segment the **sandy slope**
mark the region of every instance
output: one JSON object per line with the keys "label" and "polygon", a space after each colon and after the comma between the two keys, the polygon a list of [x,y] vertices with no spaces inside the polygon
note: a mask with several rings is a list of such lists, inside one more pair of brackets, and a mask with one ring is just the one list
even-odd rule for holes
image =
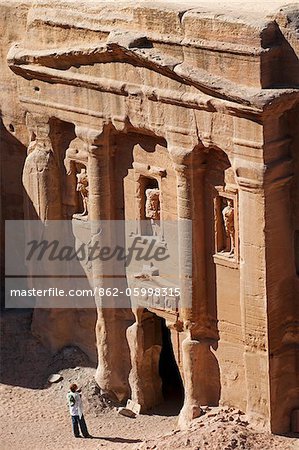
{"label": "sandy slope", "polygon": [[[187,431],[177,431],[176,424],[177,404],[169,402],[162,405],[146,415],[131,419],[120,416],[112,403],[108,402],[99,395],[99,390],[92,378],[96,369],[91,366],[85,355],[77,349],[67,348],[53,357],[30,335],[30,314],[10,312],[2,317],[0,322],[1,330],[0,418],[1,422],[0,439],[0,450],[96,450],[100,449],[163,450],[181,449],[198,450],[231,450],[235,449],[256,450],[292,450],[299,449],[299,441],[294,438],[280,437],[254,431],[250,426],[242,413],[228,408],[214,408],[195,421]],[[95,439],[77,439],[72,436],[70,419],[65,397],[70,383],[74,381],[81,386],[84,393],[85,415],[89,430]],[[60,372],[64,378],[60,383],[50,385],[47,381],[49,374]]]}
{"label": "sandy slope", "polygon": [[[213,409],[195,421],[188,431],[176,431],[176,417],[163,415],[163,411],[156,410],[154,414],[140,416],[136,419],[131,419],[118,415],[115,408],[105,407],[96,408],[95,399],[90,396],[92,382],[91,378],[95,369],[85,368],[61,371],[64,377],[63,382],[44,389],[36,390],[22,387],[0,386],[1,402],[1,431],[0,436],[1,450],[44,450],[117,449],[145,450],[150,449],[162,450],[181,449],[199,450],[203,449],[218,450],[246,449],[251,450],[292,450],[299,449],[299,441],[295,439],[273,436],[263,433],[257,433],[249,427],[243,415],[239,415],[237,411],[229,409]],[[89,430],[94,439],[77,439],[72,436],[70,420],[65,402],[65,394],[69,381],[76,381],[84,386],[83,390],[85,394],[85,415]]]}

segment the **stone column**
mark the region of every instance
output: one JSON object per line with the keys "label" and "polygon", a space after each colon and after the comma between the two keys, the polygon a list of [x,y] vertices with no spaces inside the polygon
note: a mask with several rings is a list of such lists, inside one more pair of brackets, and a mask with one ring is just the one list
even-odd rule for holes
{"label": "stone column", "polygon": [[292,177],[292,163],[289,159],[285,158],[280,160],[266,171],[265,194],[266,202],[265,206],[266,228],[265,240],[266,244],[266,276],[267,300],[268,336],[270,399],[270,421],[271,431],[275,433],[286,433],[291,431],[290,426],[292,411],[299,408],[298,364],[299,360],[298,349],[299,342],[298,327],[298,304],[296,305],[295,283],[296,279],[294,247],[294,233],[292,221],[292,213],[290,189],[290,184]]}
{"label": "stone column", "polygon": [[127,339],[130,350],[131,362],[131,366],[132,366],[129,377],[129,381],[131,388],[131,397],[133,401],[139,403],[143,409],[146,409],[144,392],[142,367],[144,352],[144,333],[142,325],[141,318],[143,313],[143,309],[137,309],[134,311],[135,321],[127,330]]}
{"label": "stone column", "polygon": [[206,279],[206,244],[205,221],[205,184],[206,166],[203,155],[199,154],[193,159],[192,168],[192,185],[193,183],[192,196],[193,215],[192,224],[192,242],[193,258],[192,262],[193,272],[192,276],[193,284],[193,296],[192,313],[193,319],[196,323],[196,332],[198,336],[204,339],[209,339],[218,340],[217,332],[211,324],[211,320],[209,316]]}
{"label": "stone column", "polygon": [[[210,351],[210,336],[208,330],[207,304],[205,280],[205,256],[204,233],[204,165],[200,165],[195,156],[194,145],[189,151],[176,147],[170,146],[169,150],[174,162],[177,178],[178,243],[179,249],[179,266],[181,295],[180,300],[180,318],[183,323],[185,338],[182,345],[183,378],[185,395],[184,404],[179,417],[179,425],[183,428],[193,419],[201,415],[200,404],[215,403],[214,399],[220,396],[215,393],[214,378],[215,368],[218,364]],[[212,376],[207,377],[209,371]]]}
{"label": "stone column", "polygon": [[[161,346],[155,341],[155,322],[147,324],[146,330],[142,322],[143,308],[138,308],[133,310],[135,321],[127,330],[127,338],[130,350],[132,367],[130,372],[129,379],[131,390],[131,399],[141,405],[141,411],[145,411],[158,404],[162,401],[162,382],[159,373],[159,362],[161,350]],[[145,333],[147,333],[148,337],[145,341]],[[147,340],[147,349],[146,345]]]}
{"label": "stone column", "polygon": [[55,157],[49,134],[50,133],[49,118],[44,116],[27,113],[26,121],[30,137],[30,142],[27,157],[25,161],[23,172],[23,183],[26,194],[25,201],[25,219],[31,220],[34,219],[43,221],[50,220],[58,220],[62,218],[60,174],[58,163]]}
{"label": "stone column", "polygon": [[296,273],[294,248],[293,197],[294,190],[290,190],[295,165],[291,158],[290,147],[291,143],[283,118],[279,116],[274,118],[271,116],[266,119],[264,125],[264,148],[266,167],[264,178],[265,210],[265,220],[266,276],[265,280],[267,292],[268,345],[269,361],[270,421],[271,431],[277,433],[285,433],[290,431],[292,411],[299,408],[298,364],[299,360],[298,349],[299,340],[298,335],[298,304],[296,304],[296,297],[295,284],[298,279]]}
{"label": "stone column", "polygon": [[[107,392],[116,396],[119,401],[128,397],[129,393],[128,377],[130,368],[130,360],[129,351],[126,339],[126,328],[130,324],[128,312],[118,307],[114,298],[101,295],[97,290],[96,299],[98,315],[96,327],[96,331],[98,358],[98,366],[95,378],[100,387]],[[109,139],[109,135],[105,132],[80,127],[76,127],[76,135],[88,145],[89,154],[87,171],[89,182],[89,216],[91,231],[91,245],[101,244],[101,236],[98,231],[101,221],[111,220],[111,189]],[[105,289],[113,287],[113,278],[106,278],[102,276],[106,272],[108,262],[104,262],[97,258],[92,262],[93,281],[94,287]],[[105,231],[105,244],[109,243],[113,244],[113,229],[111,225],[110,232],[110,238]],[[113,267],[108,275],[113,276]]]}
{"label": "stone column", "polygon": [[[288,336],[288,322],[294,318],[294,287],[295,273],[289,185],[291,178],[291,162],[286,155],[287,151],[279,150],[277,140],[268,145],[264,145],[264,161],[259,163],[236,158],[234,162],[239,188],[239,225],[240,247],[240,295],[243,335],[245,347],[244,354],[247,394],[247,413],[251,420],[265,426],[270,430],[279,433],[289,431],[291,411],[297,404],[295,389],[296,383],[295,377],[296,369],[295,357],[291,347],[293,343],[293,337]],[[269,154],[272,160],[267,161]],[[273,161],[273,156],[278,158]]]}
{"label": "stone column", "polygon": [[[265,229],[266,225],[265,212],[265,196],[263,188],[263,163],[257,163],[234,160],[236,173],[240,175],[237,179],[239,186],[239,215],[240,261],[240,301],[241,305],[243,337],[245,346],[244,357],[247,392],[247,412],[253,421],[264,422],[269,416],[269,372],[268,349],[267,311],[266,268]],[[241,176],[243,168],[247,178]],[[251,167],[250,178],[248,168]]]}
{"label": "stone column", "polygon": [[[30,137],[28,152],[23,171],[23,183],[25,192],[24,207],[26,220],[37,220],[43,222],[58,220],[62,220],[61,187],[61,175],[57,159],[52,146],[50,135],[49,117],[38,114],[27,113],[26,122]],[[42,343],[52,351],[55,352],[72,341],[73,328],[67,325],[74,321],[70,310],[62,308],[51,308],[39,307],[41,299],[37,298],[31,325],[32,333],[40,339]],[[45,279],[29,278],[37,274],[32,272],[32,267],[28,266],[28,285],[37,289],[46,289],[52,287],[54,282],[51,278]],[[25,222],[27,240],[37,239],[36,232],[37,228],[32,227],[29,222]],[[46,258],[40,261],[44,274],[48,274],[47,262]]]}
{"label": "stone column", "polygon": [[192,170],[190,166],[191,156],[190,151],[186,157],[182,153],[182,149],[170,146],[169,151],[174,162],[174,166],[176,173],[177,185],[177,189],[178,245],[178,253],[179,259],[178,264],[179,268],[180,296],[180,316],[183,321],[187,321],[192,320],[192,277],[193,273],[192,266],[192,200]]}

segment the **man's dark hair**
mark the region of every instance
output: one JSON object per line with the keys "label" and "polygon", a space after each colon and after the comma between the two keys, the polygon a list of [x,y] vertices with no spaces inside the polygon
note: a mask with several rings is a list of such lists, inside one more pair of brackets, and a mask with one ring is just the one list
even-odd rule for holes
{"label": "man's dark hair", "polygon": [[76,391],[78,387],[76,384],[71,384],[70,387],[71,392],[76,392]]}

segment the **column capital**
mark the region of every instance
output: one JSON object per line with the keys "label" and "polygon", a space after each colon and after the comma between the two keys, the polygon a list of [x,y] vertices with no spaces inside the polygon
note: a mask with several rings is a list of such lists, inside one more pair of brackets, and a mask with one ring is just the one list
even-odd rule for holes
{"label": "column capital", "polygon": [[189,164],[182,164],[174,163],[173,166],[177,175],[183,176],[187,176],[191,171],[191,165]]}
{"label": "column capital", "polygon": [[234,168],[238,185],[241,190],[254,191],[269,190],[282,187],[286,185],[291,181],[293,174],[292,166],[293,162],[291,158],[287,157],[285,158],[281,158],[272,161],[266,164],[263,162],[257,162],[242,160],[238,158],[234,160]]}
{"label": "column capital", "polygon": [[193,159],[191,161],[191,158],[188,162],[188,160],[183,163],[180,164],[176,162],[174,162],[173,166],[177,174],[178,175],[182,177],[189,177],[191,174],[196,175],[194,174],[202,175],[206,172],[207,166],[205,162],[198,161]]}
{"label": "column capital", "polygon": [[103,142],[104,137],[103,128],[97,129],[95,129],[79,125],[75,125],[75,132],[78,138],[91,146],[96,145],[94,146],[101,145]]}
{"label": "column capital", "polygon": [[177,171],[183,170],[188,167],[192,166],[193,169],[197,170],[201,170],[206,168],[206,155],[208,151],[201,142],[190,140],[181,142],[174,140],[172,136],[167,141],[167,146],[169,154],[172,160]]}
{"label": "column capital", "polygon": [[47,154],[53,151],[52,143],[50,137],[50,130],[49,117],[45,115],[37,114],[28,112],[26,115],[26,125],[28,130],[29,138],[29,144],[27,150],[28,155],[35,151],[42,152],[43,154]]}
{"label": "column capital", "polygon": [[189,149],[187,149],[183,147],[177,147],[169,146],[168,149],[171,158],[174,164],[175,168],[179,170],[190,165],[191,161],[193,148]]}
{"label": "column capital", "polygon": [[264,175],[266,167],[263,161],[254,161],[235,157],[233,161],[233,168],[235,172],[238,185],[240,189],[247,190],[257,191],[263,189],[264,179]]}
{"label": "column capital", "polygon": [[174,163],[178,165],[188,165],[190,164],[194,149],[198,144],[198,142],[189,141],[185,142],[178,142],[171,136],[166,138],[168,151]]}
{"label": "column capital", "polygon": [[[27,111],[26,118],[26,126],[30,133],[34,133],[35,137],[38,139],[45,139],[49,137],[50,129],[49,121],[49,117],[46,115],[39,114],[28,112]],[[31,135],[30,138],[32,140],[33,137]]]}

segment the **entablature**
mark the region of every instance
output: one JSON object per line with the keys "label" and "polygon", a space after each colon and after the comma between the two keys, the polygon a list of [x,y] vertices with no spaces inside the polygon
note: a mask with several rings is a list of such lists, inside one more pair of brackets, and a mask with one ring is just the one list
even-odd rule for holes
{"label": "entablature", "polygon": [[226,114],[258,119],[267,108],[288,108],[299,95],[296,86],[279,83],[278,79],[272,77],[285,45],[276,21],[261,17],[253,23],[242,17],[228,17],[173,5],[134,4],[126,1],[116,7],[106,2],[100,2],[94,5],[88,2],[82,7],[71,8],[72,2],[55,4],[55,8],[46,1],[41,1],[29,11],[27,29],[23,42],[12,47],[8,56],[8,64],[15,73],[26,79],[34,79],[49,83],[77,86],[124,96],[137,96],[155,102],[167,103],[193,109],[206,110],[210,112],[220,111]]}

